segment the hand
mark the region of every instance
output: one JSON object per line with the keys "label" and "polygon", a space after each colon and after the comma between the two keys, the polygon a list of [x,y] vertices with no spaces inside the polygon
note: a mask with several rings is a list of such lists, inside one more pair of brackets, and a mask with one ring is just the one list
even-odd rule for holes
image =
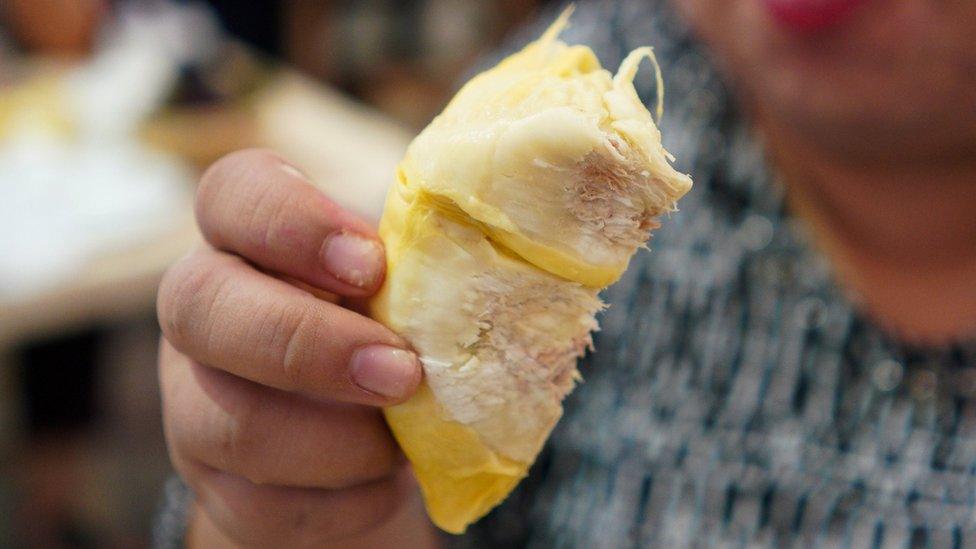
{"label": "hand", "polygon": [[403,340],[378,323],[339,305],[342,298],[363,298],[377,291],[386,267],[382,245],[373,229],[323,196],[303,176],[272,153],[257,150],[234,153],[217,162],[202,178],[196,201],[197,221],[208,245],[176,263],[165,275],[158,296],[158,315],[163,334],[159,362],[166,439],[174,467],[193,489],[206,529],[215,530],[233,542],[251,545],[298,546],[317,545],[362,534],[387,523],[416,493],[413,481],[377,407],[402,402],[415,391],[422,377],[418,359]]}

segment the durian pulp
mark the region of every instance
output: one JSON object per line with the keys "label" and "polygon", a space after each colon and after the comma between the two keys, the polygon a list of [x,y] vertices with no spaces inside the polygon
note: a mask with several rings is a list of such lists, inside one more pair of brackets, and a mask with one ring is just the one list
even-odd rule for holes
{"label": "durian pulp", "polygon": [[494,244],[459,212],[423,195],[408,202],[394,191],[389,196],[380,229],[388,251],[387,282],[371,304],[372,316],[408,339],[420,354],[426,375],[422,389],[409,402],[384,410],[390,427],[414,468],[432,520],[444,530],[457,533],[501,501],[522,478],[561,414],[560,401],[571,388],[576,376],[575,361],[590,343],[589,332],[597,326],[592,316],[602,307],[595,290],[541,271]]}
{"label": "durian pulp", "polygon": [[[635,50],[624,60],[616,76],[603,69],[588,46],[569,46],[555,39],[565,20],[559,20],[539,40],[468,82],[436,119],[412,142],[399,168],[408,188],[447,198],[470,217],[481,223],[487,234],[539,268],[592,287],[606,287],[621,276],[635,250],[645,243],[655,216],[673,210],[675,201],[690,189],[691,179],[673,169],[651,114],[641,102],[632,84],[640,60],[653,54],[648,47]],[[593,168],[599,172],[601,193],[581,192],[581,186],[593,183]]]}
{"label": "durian pulp", "polygon": [[673,209],[675,201],[691,187],[690,178],[673,170],[651,115],[637,97],[632,82],[638,63],[650,50],[640,49],[628,56],[615,77],[601,68],[590,48],[564,45],[555,38],[568,16],[568,11],[537,41],[466,84],[441,115],[411,143],[386,202],[380,230],[388,254],[385,285],[370,304],[371,315],[408,340],[421,357],[425,375],[423,386],[410,401],[384,410],[391,429],[412,464],[432,520],[445,531],[459,533],[505,498],[527,471],[562,412],[561,402],[577,380],[576,361],[591,344],[590,333],[597,328],[598,291],[621,276],[634,252],[645,243],[658,215]]}

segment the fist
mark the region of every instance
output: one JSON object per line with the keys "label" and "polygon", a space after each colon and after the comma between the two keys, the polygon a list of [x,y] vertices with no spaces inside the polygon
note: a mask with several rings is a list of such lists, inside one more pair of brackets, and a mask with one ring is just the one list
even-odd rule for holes
{"label": "fist", "polygon": [[376,322],[345,306],[372,295],[382,283],[385,265],[383,245],[371,226],[329,200],[296,170],[268,151],[238,151],[220,160],[203,175],[196,201],[197,222],[207,244],[172,266],[163,279],[158,296],[158,317],[163,334],[159,362],[165,432],[172,462],[196,497],[194,527],[230,542],[247,545],[314,546],[362,535],[386,525],[416,499],[416,487],[377,407],[403,402],[415,391],[422,377],[419,361],[405,341]]}

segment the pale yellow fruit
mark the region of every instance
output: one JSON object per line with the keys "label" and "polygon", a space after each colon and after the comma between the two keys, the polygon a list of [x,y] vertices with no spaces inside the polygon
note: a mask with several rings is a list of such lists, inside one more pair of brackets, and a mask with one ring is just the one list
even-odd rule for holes
{"label": "pale yellow fruit", "polygon": [[651,51],[643,47],[627,57],[615,77],[602,68],[590,48],[566,45],[556,39],[568,17],[568,11],[537,41],[470,81],[444,110],[411,144],[387,200],[379,231],[386,245],[388,264],[386,283],[371,304],[371,314],[407,339],[420,355],[426,376],[422,388],[409,402],[384,411],[391,429],[413,465],[432,520],[444,530],[458,534],[505,498],[525,475],[562,412],[561,402],[577,380],[576,360],[591,346],[596,314],[602,307],[597,292],[620,277],[634,252],[644,245],[660,214],[673,210],[675,201],[690,189],[691,178],[674,170],[650,113],[638,98],[632,83],[639,61]]}

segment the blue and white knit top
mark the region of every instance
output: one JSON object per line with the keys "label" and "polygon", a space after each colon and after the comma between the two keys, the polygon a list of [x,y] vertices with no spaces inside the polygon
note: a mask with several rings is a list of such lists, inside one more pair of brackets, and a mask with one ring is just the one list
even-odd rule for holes
{"label": "blue and white knit top", "polygon": [[[606,66],[613,67],[632,47],[654,45],[666,78],[667,91],[662,133],[681,170],[692,174],[696,185],[651,240],[652,252],[639,254],[622,280],[605,293],[609,304],[593,352],[580,367],[585,380],[567,400],[565,415],[527,479],[510,499],[457,543],[461,546],[510,547],[682,547],[687,546],[958,547],[976,544],[976,388],[976,342],[935,349],[911,348],[889,338],[857,310],[839,289],[829,265],[786,206],[783,193],[766,164],[761,146],[735,111],[705,56],[663,0],[583,1],[563,39],[592,46]],[[648,103],[653,99],[653,79],[648,77],[637,85]]]}

